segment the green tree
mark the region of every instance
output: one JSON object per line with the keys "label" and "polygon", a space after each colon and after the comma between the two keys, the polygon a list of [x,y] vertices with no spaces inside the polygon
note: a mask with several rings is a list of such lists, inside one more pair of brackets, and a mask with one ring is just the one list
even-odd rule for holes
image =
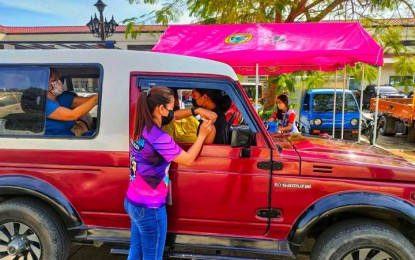
{"label": "green tree", "polygon": [[399,81],[395,83],[394,87],[398,88],[399,87],[404,86],[404,92],[407,93],[409,92],[409,87],[414,86],[413,79],[409,78],[414,76],[415,70],[415,60],[413,56],[408,53],[409,51],[402,43],[402,36],[403,28],[395,26],[387,26],[383,25],[378,27],[373,34],[377,40],[384,49],[384,54],[393,54],[395,62],[393,65],[394,71],[397,75],[401,76]]}
{"label": "green tree", "polygon": [[404,92],[407,93],[409,92],[409,88],[410,86],[414,86],[413,80],[406,77],[404,76],[411,76],[413,77],[415,73],[415,62],[414,58],[407,55],[401,55],[397,57],[396,56],[396,61],[393,65],[395,71],[401,78],[399,82],[395,84],[395,88],[396,87],[404,86]]}
{"label": "green tree", "polygon": [[[364,0],[362,1],[352,0],[245,0],[165,0],[161,4],[161,8],[139,17],[134,18],[129,22],[142,23],[151,22],[165,25],[171,22],[176,22],[183,14],[187,10],[196,21],[204,23],[216,23],[220,24],[231,23],[290,22],[302,21],[311,22],[316,22],[327,18],[331,20],[352,20],[359,19],[363,17],[373,17],[387,10],[394,10],[398,9],[408,11],[414,18],[415,16],[413,5],[406,0]],[[158,4],[158,0],[128,0],[130,4]]]}
{"label": "green tree", "polygon": [[264,110],[268,110],[274,107],[275,103],[275,97],[276,97],[278,93],[293,92],[295,92],[296,82],[296,75],[298,75],[298,73],[284,73],[286,74],[281,74],[270,77],[269,78],[268,82],[269,86],[265,91],[264,99],[265,101],[264,106]]}
{"label": "green tree", "polygon": [[332,73],[327,73],[319,71],[311,71],[306,73],[309,74],[304,78],[303,83],[304,81],[304,87],[307,89],[320,88],[324,86],[328,81],[330,75],[332,75]]}

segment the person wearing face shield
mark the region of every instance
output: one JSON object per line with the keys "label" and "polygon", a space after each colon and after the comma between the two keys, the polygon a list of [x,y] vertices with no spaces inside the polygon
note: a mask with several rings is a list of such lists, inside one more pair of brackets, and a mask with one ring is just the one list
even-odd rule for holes
{"label": "person wearing face shield", "polygon": [[277,111],[273,114],[271,118],[266,121],[268,122],[272,122],[277,121],[278,123],[278,132],[281,133],[299,133],[299,132],[295,124],[295,120],[296,116],[295,111],[289,108],[288,98],[286,95],[282,94],[277,97],[276,101],[277,107]]}
{"label": "person wearing face shield", "polygon": [[[169,167],[171,162],[189,166],[195,160],[201,149],[204,141],[211,131],[213,126],[212,121],[207,119],[201,124],[199,134],[193,145],[186,151],[182,150],[168,133],[164,132],[161,127],[170,123],[176,116],[174,109],[174,99],[172,90],[164,87],[154,86],[147,92],[141,92],[138,98],[134,131],[130,141],[130,180],[124,203],[125,209],[131,220],[131,235],[128,260],[147,259],[162,260],[167,230],[167,217],[165,204],[171,204],[171,186],[168,174]],[[186,115],[190,111],[182,111],[178,114]]]}
{"label": "person wearing face shield", "polygon": [[98,102],[98,94],[90,97],[80,97],[64,93],[63,84],[61,81],[57,70],[52,68],[50,71],[50,76],[47,95],[46,110],[46,118],[45,135],[54,135],[73,136],[88,135],[89,133],[86,124],[81,121],[76,121],[78,120],[89,112]]}

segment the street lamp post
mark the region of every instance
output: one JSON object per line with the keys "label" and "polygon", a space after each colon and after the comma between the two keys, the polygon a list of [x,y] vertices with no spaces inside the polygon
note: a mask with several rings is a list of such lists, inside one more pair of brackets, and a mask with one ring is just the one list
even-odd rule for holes
{"label": "street lamp post", "polygon": [[115,30],[118,25],[113,16],[112,17],[112,18],[108,23],[106,18],[104,18],[103,13],[104,10],[107,5],[101,0],[98,0],[94,5],[97,9],[99,13],[99,20],[95,12],[95,17],[93,19],[92,15],[90,20],[86,25],[94,36],[99,38],[103,41],[114,33]]}

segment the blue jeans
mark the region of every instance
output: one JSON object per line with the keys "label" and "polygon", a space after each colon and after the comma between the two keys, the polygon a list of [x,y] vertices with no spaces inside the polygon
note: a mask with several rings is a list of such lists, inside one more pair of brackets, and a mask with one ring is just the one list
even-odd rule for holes
{"label": "blue jeans", "polygon": [[128,260],[161,260],[163,256],[167,230],[167,215],[165,206],[158,208],[147,208],[134,205],[129,202],[125,199],[124,203],[125,209],[129,215],[131,220],[131,231],[130,246]]}

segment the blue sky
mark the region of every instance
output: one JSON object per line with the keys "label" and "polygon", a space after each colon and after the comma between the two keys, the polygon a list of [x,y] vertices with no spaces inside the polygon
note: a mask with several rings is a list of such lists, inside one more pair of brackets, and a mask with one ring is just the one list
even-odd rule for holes
{"label": "blue sky", "polygon": [[[90,16],[98,12],[95,6],[96,0],[0,0],[0,25],[7,26],[75,26],[84,25],[90,20]],[[114,19],[119,23],[126,18],[136,17],[149,12],[156,7],[142,4],[140,5],[136,4],[130,5],[127,0],[102,0],[107,6],[104,12],[104,16],[109,20],[114,14]],[[181,19],[179,23],[188,23],[192,20],[186,16]]]}

